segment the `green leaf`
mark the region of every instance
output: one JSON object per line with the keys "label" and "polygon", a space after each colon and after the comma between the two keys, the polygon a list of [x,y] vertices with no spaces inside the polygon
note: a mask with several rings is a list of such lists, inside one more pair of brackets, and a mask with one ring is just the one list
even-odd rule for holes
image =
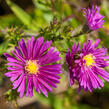
{"label": "green leaf", "polygon": [[109,18],[109,13],[108,2],[107,1],[103,1],[103,8],[102,8],[106,16]]}
{"label": "green leaf", "polygon": [[58,97],[55,97],[54,104],[54,109],[63,109],[63,100]]}
{"label": "green leaf", "polygon": [[64,4],[64,12],[66,16],[68,16],[72,15],[72,11],[71,7],[67,4]]}
{"label": "green leaf", "polygon": [[17,5],[9,0],[6,0],[7,3],[16,16],[21,20],[24,24],[25,25],[29,27],[30,26],[34,28],[38,27],[37,26],[35,22],[33,21],[32,20],[31,16],[22,9]]}
{"label": "green leaf", "polygon": [[23,26],[23,24],[15,15],[9,14],[8,15],[2,16],[0,16],[0,29],[4,29],[5,27],[9,27],[13,26],[14,28],[15,25],[19,26]]}
{"label": "green leaf", "polygon": [[0,55],[5,52],[6,52],[8,45],[8,41],[6,41],[0,44]]}

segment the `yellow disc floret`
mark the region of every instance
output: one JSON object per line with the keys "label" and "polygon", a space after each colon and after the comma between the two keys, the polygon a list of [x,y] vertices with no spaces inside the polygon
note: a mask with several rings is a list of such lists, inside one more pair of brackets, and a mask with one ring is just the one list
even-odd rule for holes
{"label": "yellow disc floret", "polygon": [[37,61],[35,61],[30,60],[26,62],[25,70],[30,74],[36,74],[38,71],[38,66],[36,62]]}
{"label": "yellow disc floret", "polygon": [[83,57],[84,62],[85,60],[85,65],[89,67],[90,66],[94,66],[95,60],[94,62],[95,57],[91,54],[89,54]]}

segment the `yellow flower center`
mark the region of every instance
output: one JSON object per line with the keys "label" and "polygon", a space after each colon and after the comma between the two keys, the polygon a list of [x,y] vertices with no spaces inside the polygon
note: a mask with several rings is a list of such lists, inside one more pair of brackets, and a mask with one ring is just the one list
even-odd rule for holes
{"label": "yellow flower center", "polygon": [[95,57],[91,54],[89,54],[83,57],[84,62],[85,60],[85,65],[89,67],[90,66],[94,66],[95,60],[94,62]]}
{"label": "yellow flower center", "polygon": [[26,62],[25,70],[30,74],[36,74],[38,71],[38,66],[36,61],[34,61],[30,60]]}

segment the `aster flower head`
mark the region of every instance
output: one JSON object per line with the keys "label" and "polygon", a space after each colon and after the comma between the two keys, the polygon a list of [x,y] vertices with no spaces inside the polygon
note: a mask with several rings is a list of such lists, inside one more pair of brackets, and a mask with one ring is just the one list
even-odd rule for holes
{"label": "aster flower head", "polygon": [[68,65],[69,72],[70,80],[70,85],[71,87],[74,83],[75,78],[77,81],[78,76],[77,78],[78,75],[77,72],[79,69],[77,68],[79,68],[76,63],[76,59],[77,61],[79,59],[79,55],[78,54],[80,51],[80,46],[78,42],[77,46],[76,46],[75,42],[72,47],[72,49],[71,53],[69,49],[67,54],[65,54],[66,62]]}
{"label": "aster flower head", "polygon": [[[94,44],[93,45],[91,40],[89,40],[87,44],[86,41],[83,45],[83,47],[80,51],[80,56],[79,58],[75,60],[76,65],[73,67],[72,71],[76,69],[76,72],[72,72],[72,74],[75,73],[76,77],[73,76],[69,78],[73,79],[72,78],[77,80],[79,84],[79,92],[82,88],[86,91],[90,90],[88,91],[92,92],[94,88],[95,90],[96,88],[101,89],[104,85],[101,79],[102,78],[107,81],[109,82],[109,74],[104,68],[108,66],[109,66],[109,60],[108,62],[109,56],[106,56],[107,50],[107,49],[103,47],[101,48],[99,48],[97,47],[100,41],[98,38]],[[73,51],[72,53],[74,53]]]}
{"label": "aster flower head", "polygon": [[96,30],[103,27],[105,21],[102,19],[106,16],[103,16],[99,13],[100,9],[97,5],[94,9],[94,4],[91,9],[87,8],[89,9],[84,9],[83,13],[84,11],[84,16],[86,19],[86,23],[88,24],[86,24],[90,30]]}
{"label": "aster flower head", "polygon": [[[49,41],[46,41],[44,44],[44,39],[45,38],[41,37],[36,40],[32,36],[31,40],[28,40],[26,45],[23,39],[20,40],[18,44],[19,48],[15,47],[15,51],[11,51],[13,55],[12,57],[11,55],[6,53],[4,54],[7,58],[8,63],[6,64],[10,66],[6,69],[11,70],[5,74],[6,77],[10,77],[10,79],[13,83],[13,89],[16,89],[17,87],[17,91],[20,93],[20,97],[22,97],[26,92],[26,96],[33,96],[33,88],[40,94],[41,92],[46,96],[48,97],[47,91],[51,92],[52,90],[51,86],[57,88],[56,83],[59,83],[60,76],[56,75],[61,73],[61,64],[56,64],[57,61],[60,60],[59,53],[58,51],[54,51],[55,48],[53,47],[50,48],[51,43],[53,42]],[[26,86],[27,83],[27,88]]]}

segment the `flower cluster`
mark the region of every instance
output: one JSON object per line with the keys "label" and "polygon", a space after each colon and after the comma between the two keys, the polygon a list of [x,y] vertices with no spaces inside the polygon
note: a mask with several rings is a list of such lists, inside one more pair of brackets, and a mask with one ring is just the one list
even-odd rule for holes
{"label": "flower cluster", "polygon": [[[19,44],[19,48],[15,47],[15,52],[13,51],[11,51],[13,55],[14,56],[8,55],[10,54],[4,53],[4,54],[7,58],[8,63],[6,64],[10,66],[6,69],[10,70],[9,72],[5,73],[5,76],[10,77],[10,79],[13,83],[13,89],[19,88],[17,90],[19,93],[20,91],[20,97],[22,97],[23,96],[25,91],[26,91],[26,96],[33,96],[33,89],[34,87],[37,93],[38,91],[39,95],[42,91],[44,95],[48,97],[47,91],[51,92],[52,90],[51,86],[55,88],[56,88],[56,83],[59,83],[60,76],[56,75],[61,73],[61,64],[56,64],[57,61],[60,60],[59,53],[58,51],[54,51],[55,48],[53,47],[49,48],[52,42],[51,41],[47,41],[44,43],[43,44],[44,39],[45,38],[41,37],[36,40],[32,37],[31,40],[28,40],[26,45],[23,39],[17,44]],[[27,88],[26,86],[27,83]]]}
{"label": "flower cluster", "polygon": [[[32,97],[33,95],[33,87],[40,95],[41,91],[46,97],[48,97],[48,93],[46,92],[52,92],[52,87],[57,88],[56,83],[59,83],[60,76],[57,75],[61,73],[61,64],[56,63],[61,59],[59,56],[60,53],[57,50],[56,52],[54,47],[50,47],[52,42],[53,41],[45,41],[45,44],[44,41],[44,37],[39,37],[36,41],[33,36],[29,41],[28,39],[26,44],[22,38],[18,43],[18,47],[15,47],[15,51],[11,51],[12,55],[5,53],[4,54],[7,58],[8,63],[7,63],[9,72],[5,73],[5,77],[10,77],[10,81],[12,81],[13,85],[13,89],[18,89],[16,90],[20,93],[20,97],[22,97],[26,92],[26,96],[28,96]],[[100,41],[98,38],[94,44],[93,44],[91,40],[88,41],[88,43],[83,43],[83,47],[81,50],[79,43],[76,46],[75,42],[72,47],[72,51],[68,50],[68,53],[65,55],[66,59],[66,63],[68,64],[70,80],[70,86],[72,86],[73,85],[75,80],[77,80],[79,85],[79,92],[82,88],[83,90],[92,92],[94,88],[95,89],[97,88],[99,89],[104,86],[103,81],[99,78],[102,78],[107,81],[109,82],[109,73],[105,70],[103,69],[108,66],[109,66],[109,56],[106,56],[107,50],[105,47],[99,48],[97,47]],[[90,31],[98,29],[102,27],[104,23],[103,16],[99,13],[100,9],[100,8],[96,6],[97,7],[92,6],[92,9],[84,9],[84,15],[86,19],[86,23],[84,27],[86,28],[86,32],[90,32]]]}
{"label": "flower cluster", "polygon": [[107,50],[107,49],[103,47],[104,48],[97,48],[98,45],[100,41],[98,38],[94,44],[93,45],[91,40],[89,40],[87,44],[86,41],[83,45],[83,47],[81,50],[79,44],[77,44],[77,46],[74,44],[73,43],[72,52],[68,51],[68,54],[66,54],[66,61],[69,67],[70,83],[70,85],[72,85],[74,84],[74,80],[77,80],[79,84],[79,92],[82,88],[86,91],[90,90],[88,91],[92,92],[94,88],[95,89],[97,88],[99,89],[104,86],[104,85],[101,79],[99,78],[101,77],[105,80],[109,82],[109,73],[102,68],[104,68],[108,66],[109,66],[109,61],[106,59],[109,59],[109,56],[106,56]]}

